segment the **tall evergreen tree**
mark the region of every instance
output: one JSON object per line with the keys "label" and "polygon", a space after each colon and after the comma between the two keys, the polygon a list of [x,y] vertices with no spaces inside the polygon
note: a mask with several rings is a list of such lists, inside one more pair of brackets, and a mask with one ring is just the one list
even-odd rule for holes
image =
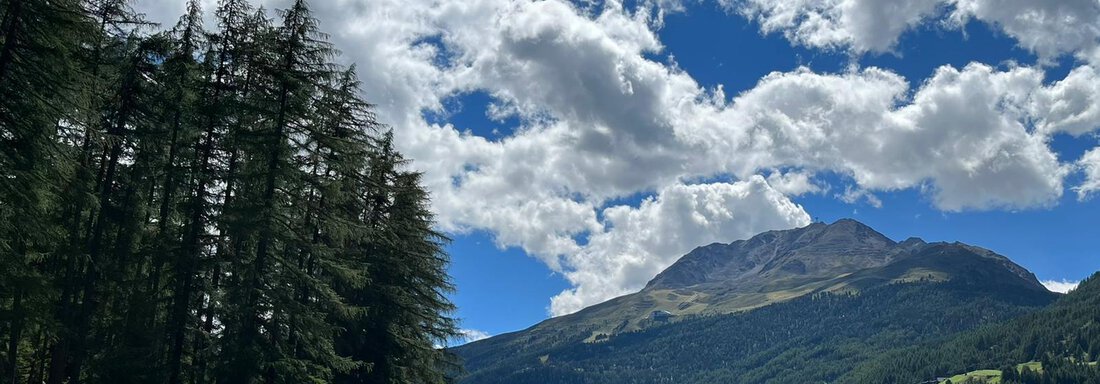
{"label": "tall evergreen tree", "polygon": [[65,105],[73,99],[71,83],[76,80],[77,63],[74,57],[89,26],[78,1],[41,1],[0,0],[0,96],[0,142],[0,257],[0,337],[4,359],[0,364],[0,380],[17,383],[23,380],[22,370],[31,368],[21,363],[24,346],[30,346],[26,334],[48,332],[39,325],[47,322],[52,291],[43,267],[54,262],[55,253],[61,240],[56,218],[61,201],[59,180],[63,180],[71,169],[64,133],[71,110]]}
{"label": "tall evergreen tree", "polygon": [[454,309],[444,295],[453,289],[445,272],[447,257],[442,248],[448,238],[432,229],[432,215],[427,206],[428,195],[418,187],[420,174],[400,171],[405,162],[392,146],[392,133],[386,132],[380,139],[370,159],[365,190],[366,220],[370,230],[368,241],[362,244],[368,279],[365,285],[353,288],[344,295],[368,310],[344,326],[345,332],[339,339],[343,349],[356,358],[365,362],[364,367],[341,377],[339,382],[399,383],[408,382],[441,383],[446,380],[439,369],[423,370],[422,366],[436,364],[441,370],[450,369],[453,364],[436,345],[457,334],[455,320],[445,315]]}
{"label": "tall evergreen tree", "polygon": [[354,69],[332,64],[335,53],[304,1],[296,1],[273,27],[264,10],[252,8],[245,0],[222,0],[214,11],[218,30],[207,34],[197,1],[191,1],[177,24],[165,32],[150,31],[123,0],[0,0],[0,91],[25,96],[0,98],[0,294],[0,374],[9,382],[83,383],[439,382],[443,353],[433,346],[455,333],[444,294],[451,288],[445,275],[444,237],[433,230],[427,199],[417,174],[403,171],[404,161],[360,94]]}

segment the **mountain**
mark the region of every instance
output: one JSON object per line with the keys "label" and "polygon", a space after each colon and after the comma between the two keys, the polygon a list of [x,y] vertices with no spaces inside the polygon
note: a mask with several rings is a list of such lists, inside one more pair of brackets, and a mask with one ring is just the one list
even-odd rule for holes
{"label": "mountain", "polygon": [[[495,382],[661,382],[673,377],[673,382],[763,382],[783,375],[760,372],[761,367],[778,370],[784,360],[816,348],[844,346],[848,352],[819,350],[804,357],[825,363],[831,355],[846,362],[830,366],[853,368],[881,353],[903,345],[934,340],[984,324],[1003,320],[1039,309],[1058,297],[1044,288],[1031,273],[995,252],[960,243],[928,243],[914,237],[899,243],[854,220],[844,219],[831,224],[815,223],[802,228],[766,232],[746,240],[703,246],[689,252],[634,294],[622,296],[569,315],[553,318],[522,331],[501,335],[452,349],[463,360],[468,373],[463,380],[470,383]],[[792,363],[796,368],[785,369],[793,383],[813,376],[804,371],[819,364]],[[819,377],[830,382],[842,375],[827,368]],[[684,356],[708,356],[685,361]]]}
{"label": "mountain", "polygon": [[[659,308],[674,313],[729,313],[821,291],[837,292],[890,282],[921,280],[946,280],[953,277],[975,278],[974,273],[1009,273],[1019,277],[990,280],[1045,290],[1032,274],[1004,257],[987,250],[959,243],[949,244],[943,243],[929,244],[916,237],[898,243],[855,220],[843,219],[830,225],[815,223],[803,228],[783,231],[769,231],[746,240],[727,244],[714,244],[698,248],[683,257],[649,282],[639,294],[652,297],[667,295],[696,299],[680,301],[675,309]],[[985,264],[993,266],[987,270]]]}

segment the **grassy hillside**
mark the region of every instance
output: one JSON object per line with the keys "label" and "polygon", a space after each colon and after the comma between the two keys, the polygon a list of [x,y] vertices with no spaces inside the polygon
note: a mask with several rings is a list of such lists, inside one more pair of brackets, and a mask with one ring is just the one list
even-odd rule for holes
{"label": "grassy hillside", "polygon": [[[952,376],[943,380],[937,380],[938,383],[943,384],[981,383],[986,384],[999,384],[1003,382],[1003,371],[994,369],[982,369]],[[1012,369],[1018,374],[1025,372],[1032,372],[1043,373],[1042,362],[1029,362],[1015,365]]]}

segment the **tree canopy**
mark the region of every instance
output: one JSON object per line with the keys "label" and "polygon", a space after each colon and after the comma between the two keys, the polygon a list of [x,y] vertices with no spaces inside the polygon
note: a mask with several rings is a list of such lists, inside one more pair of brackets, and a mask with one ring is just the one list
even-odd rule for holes
{"label": "tree canopy", "polygon": [[[452,362],[437,345],[458,334],[446,293],[453,289],[446,274],[445,236],[434,229],[429,196],[394,145],[391,130],[377,121],[372,105],[362,97],[355,69],[335,64],[336,53],[304,0],[295,1],[286,9],[271,13],[241,0],[221,0],[215,9],[204,10],[193,0],[175,25],[161,28],[143,20],[124,0],[0,0],[0,229],[0,382],[21,383],[441,383]],[[203,25],[203,12],[212,12],[216,26]]]}

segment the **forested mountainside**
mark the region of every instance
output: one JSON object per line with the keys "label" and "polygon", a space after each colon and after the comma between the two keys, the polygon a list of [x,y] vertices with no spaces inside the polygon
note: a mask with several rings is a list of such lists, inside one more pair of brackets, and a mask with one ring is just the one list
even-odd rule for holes
{"label": "forested mountainside", "polygon": [[240,0],[220,0],[211,12],[216,25],[204,25],[200,1],[189,1],[187,13],[166,30],[143,21],[124,0],[0,0],[0,347],[0,383],[355,383],[440,382],[447,358],[435,345],[457,334],[447,298],[445,237],[433,229],[427,194],[393,146],[389,129],[377,123],[370,104],[361,98],[355,69],[334,64],[335,53],[304,0],[288,2],[289,8],[272,13]]}
{"label": "forested mountainside", "polygon": [[946,377],[978,370],[992,370],[1003,376],[1003,383],[1100,383],[1100,368],[1096,363],[1100,358],[1100,272],[1080,284],[1078,288],[1043,310],[1006,322],[966,332],[948,340],[924,345],[911,345],[883,355],[855,370],[850,376],[857,382],[905,382],[903,378],[922,377]]}
{"label": "forested mountainside", "polygon": [[[946,340],[958,333],[1001,322],[1042,309],[1059,297],[1043,288],[1032,274],[1004,257],[983,249],[959,243],[927,243],[916,238],[897,243],[857,222],[846,219],[830,225],[817,223],[800,229],[767,232],[745,241],[700,247],[654,278],[641,292],[608,301],[572,315],[551,319],[523,331],[506,334],[454,348],[468,371],[459,381],[473,383],[700,383],[908,382],[935,378],[937,373],[912,371],[900,376],[865,377],[866,370],[889,375],[872,367],[884,353]],[[664,311],[633,297],[652,293],[656,289],[670,289],[680,297],[703,297],[698,302],[722,310],[689,313]],[[730,313],[713,299],[717,296],[729,303],[746,297],[771,299]],[[617,313],[640,310],[651,315],[635,322]],[[610,333],[601,318],[621,322]]]}

